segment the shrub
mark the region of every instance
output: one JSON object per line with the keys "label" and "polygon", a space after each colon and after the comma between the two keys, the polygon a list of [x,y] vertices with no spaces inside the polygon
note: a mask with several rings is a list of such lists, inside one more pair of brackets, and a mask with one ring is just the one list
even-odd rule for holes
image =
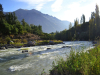
{"label": "shrub", "polygon": [[50,75],[100,75],[100,47],[97,46],[97,47],[86,52],[83,52],[83,51],[79,53],[80,52],[75,53],[75,51],[71,51],[70,54],[70,55],[66,60],[65,62],[62,58],[61,60],[57,62],[57,65],[53,64],[52,69],[51,71],[50,69]]}
{"label": "shrub", "polygon": [[21,39],[13,39],[14,43],[21,43]]}
{"label": "shrub", "polygon": [[22,42],[24,43],[27,43],[27,40],[25,39],[24,38]]}
{"label": "shrub", "polygon": [[6,42],[7,40],[7,42],[11,40],[11,39],[8,35],[5,39]]}

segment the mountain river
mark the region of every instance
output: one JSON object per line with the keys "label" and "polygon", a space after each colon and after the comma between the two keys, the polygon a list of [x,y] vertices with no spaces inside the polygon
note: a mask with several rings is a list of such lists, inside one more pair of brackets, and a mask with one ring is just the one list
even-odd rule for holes
{"label": "mountain river", "polygon": [[[19,48],[11,48],[4,50],[0,50],[0,75],[40,75],[44,68],[44,71],[47,73],[49,73],[49,70],[52,69],[52,63],[53,61],[56,62],[61,58],[66,59],[70,53],[71,50],[74,50],[79,52],[83,50],[84,48],[84,51],[89,50],[89,49],[94,47],[92,43],[93,42],[85,41],[64,41],[65,44],[48,45],[40,46],[27,47]],[[23,51],[24,49],[28,49],[28,52],[22,53],[22,49]]]}

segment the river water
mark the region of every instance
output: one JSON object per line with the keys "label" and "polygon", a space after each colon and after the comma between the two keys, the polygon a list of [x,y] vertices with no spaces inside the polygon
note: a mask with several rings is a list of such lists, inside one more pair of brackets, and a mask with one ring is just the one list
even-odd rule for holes
{"label": "river water", "polygon": [[[67,41],[69,42],[64,42],[65,44],[49,45],[40,46],[26,47],[23,48],[28,49],[28,52],[22,53],[22,49],[21,51],[22,48],[16,48],[10,49],[11,48],[4,50],[0,50],[0,75],[40,75],[43,70],[43,68],[45,72],[48,73],[49,73],[49,71],[52,67],[52,62],[55,61],[55,62],[61,58],[66,59],[66,56],[67,58],[69,54],[72,49],[76,51],[82,51],[84,48],[84,52],[85,51],[89,49],[94,47],[93,46],[92,42],[86,41]],[[65,48],[61,48],[64,46]],[[49,48],[51,49],[46,49]],[[66,45],[67,47],[65,47]]]}

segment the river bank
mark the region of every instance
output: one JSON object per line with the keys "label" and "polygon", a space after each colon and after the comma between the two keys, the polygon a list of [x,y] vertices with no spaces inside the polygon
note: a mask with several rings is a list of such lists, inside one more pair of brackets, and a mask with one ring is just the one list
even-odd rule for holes
{"label": "river bank", "polygon": [[[34,41],[29,41],[26,43],[15,43],[12,41],[9,42],[9,44],[0,44],[0,49],[4,49],[2,50],[6,49],[11,48],[16,48],[27,47],[36,46],[49,45],[62,44],[64,44],[63,41],[59,40],[36,40]],[[11,44],[10,45],[10,43],[11,43]]]}
{"label": "river bank", "polygon": [[[89,50],[85,52],[81,51],[82,52],[74,52],[76,51],[72,50],[69,56],[66,60],[62,59],[61,59],[56,63],[58,64],[53,63],[52,68],[50,71],[50,75],[100,75],[100,44],[98,45],[94,48],[93,49],[89,49]],[[96,42],[95,43],[96,45]]]}

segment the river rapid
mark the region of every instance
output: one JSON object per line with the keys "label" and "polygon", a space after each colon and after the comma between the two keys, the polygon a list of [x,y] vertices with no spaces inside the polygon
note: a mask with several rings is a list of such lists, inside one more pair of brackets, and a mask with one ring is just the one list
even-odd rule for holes
{"label": "river rapid", "polygon": [[[22,49],[21,51],[22,48],[13,48],[11,50],[11,48],[4,50],[0,50],[0,75],[40,75],[44,68],[44,70],[47,74],[48,72],[49,74],[49,71],[52,67],[52,62],[55,61],[55,62],[61,58],[66,59],[70,53],[71,50],[74,50],[79,52],[83,50],[83,48],[85,52],[86,51],[94,47],[92,43],[93,42],[85,41],[67,41],[63,42],[66,44],[49,45],[40,46],[26,47],[23,48],[28,49],[28,52],[22,53]],[[48,48],[50,49],[47,49]]]}

